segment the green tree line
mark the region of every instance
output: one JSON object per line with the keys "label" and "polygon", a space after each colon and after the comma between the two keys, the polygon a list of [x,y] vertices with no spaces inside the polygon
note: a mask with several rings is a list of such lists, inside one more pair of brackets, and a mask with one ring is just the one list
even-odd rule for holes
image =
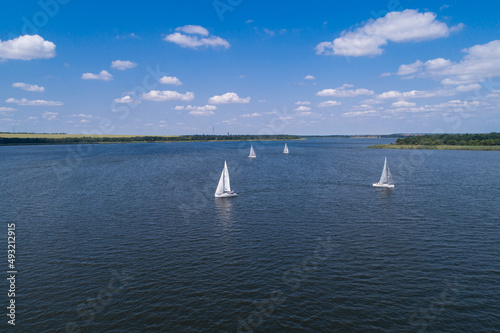
{"label": "green tree line", "polygon": [[495,146],[500,145],[500,133],[492,132],[493,133],[477,134],[440,134],[426,135],[410,136],[403,138],[396,139],[396,145],[447,145],[470,146]]}
{"label": "green tree line", "polygon": [[5,137],[0,137],[0,145],[45,144],[80,144],[103,143],[116,143],[171,142],[209,141],[243,141],[252,140],[256,141],[275,140],[296,140],[301,138],[299,136],[289,135],[216,135],[187,135],[183,136],[173,136],[169,137],[161,136],[144,136],[122,137],[116,136],[112,137],[100,136],[78,137],[46,138],[42,137],[38,138],[27,138]]}

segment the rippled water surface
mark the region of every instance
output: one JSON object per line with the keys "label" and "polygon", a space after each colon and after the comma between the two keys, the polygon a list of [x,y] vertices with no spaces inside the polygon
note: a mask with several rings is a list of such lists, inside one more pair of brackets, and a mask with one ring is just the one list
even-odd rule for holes
{"label": "rippled water surface", "polygon": [[[365,139],[314,139],[288,142],[290,155],[281,154],[285,142],[253,142],[257,159],[248,159],[249,142],[0,147],[0,215],[3,222],[16,222],[17,266],[16,328],[20,332],[347,332],[351,331],[390,332],[487,332],[500,331],[500,156],[499,152],[453,151],[373,150],[364,147],[389,140]],[[232,187],[240,196],[229,199],[215,199],[214,193],[225,159],[228,164]],[[397,186],[392,190],[372,188],[371,184],[379,180],[386,155]]]}

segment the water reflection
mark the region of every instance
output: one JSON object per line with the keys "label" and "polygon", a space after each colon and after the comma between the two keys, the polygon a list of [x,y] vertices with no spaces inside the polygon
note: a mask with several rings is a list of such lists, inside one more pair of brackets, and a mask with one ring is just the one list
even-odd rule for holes
{"label": "water reflection", "polygon": [[215,201],[216,210],[217,216],[222,225],[224,230],[228,230],[231,226],[233,222],[233,212],[232,201],[235,199],[227,198],[216,198]]}

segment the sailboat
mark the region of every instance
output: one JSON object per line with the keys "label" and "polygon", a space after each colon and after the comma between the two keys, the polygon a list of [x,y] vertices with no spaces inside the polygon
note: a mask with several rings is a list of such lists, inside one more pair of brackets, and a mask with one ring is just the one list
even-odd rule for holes
{"label": "sailboat", "polygon": [[284,148],[283,153],[285,154],[289,154],[289,152],[286,142]]}
{"label": "sailboat", "polygon": [[215,194],[215,197],[223,198],[224,197],[234,197],[238,195],[233,191],[231,190],[230,185],[230,180],[226,161],[225,161],[223,170],[221,174]]}
{"label": "sailboat", "polygon": [[382,174],[380,179],[378,183],[374,183],[373,186],[375,187],[390,188],[394,188],[394,184],[393,182],[391,173],[389,168],[387,164],[387,159],[385,156],[385,160]]}
{"label": "sailboat", "polygon": [[256,156],[255,152],[253,148],[253,145],[251,145],[250,152],[248,157],[252,158],[256,158]]}

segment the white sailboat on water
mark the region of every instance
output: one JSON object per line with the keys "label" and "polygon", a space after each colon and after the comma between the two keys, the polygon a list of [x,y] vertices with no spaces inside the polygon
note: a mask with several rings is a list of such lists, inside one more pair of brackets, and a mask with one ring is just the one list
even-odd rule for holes
{"label": "white sailboat on water", "polygon": [[289,154],[289,150],[288,149],[287,144],[286,142],[284,148],[283,153],[285,154]]}
{"label": "white sailboat on water", "polygon": [[248,157],[252,158],[256,158],[256,156],[255,152],[253,148],[253,145],[251,145],[250,152]]}
{"label": "white sailboat on water", "polygon": [[393,182],[391,173],[387,163],[387,159],[385,156],[385,160],[382,174],[380,179],[378,183],[374,183],[373,186],[375,187],[390,188],[394,188],[394,184]]}
{"label": "white sailboat on water", "polygon": [[221,174],[215,194],[215,197],[221,198],[228,197],[234,197],[238,195],[233,191],[231,190],[230,185],[230,180],[226,161],[225,161],[223,170]]}

